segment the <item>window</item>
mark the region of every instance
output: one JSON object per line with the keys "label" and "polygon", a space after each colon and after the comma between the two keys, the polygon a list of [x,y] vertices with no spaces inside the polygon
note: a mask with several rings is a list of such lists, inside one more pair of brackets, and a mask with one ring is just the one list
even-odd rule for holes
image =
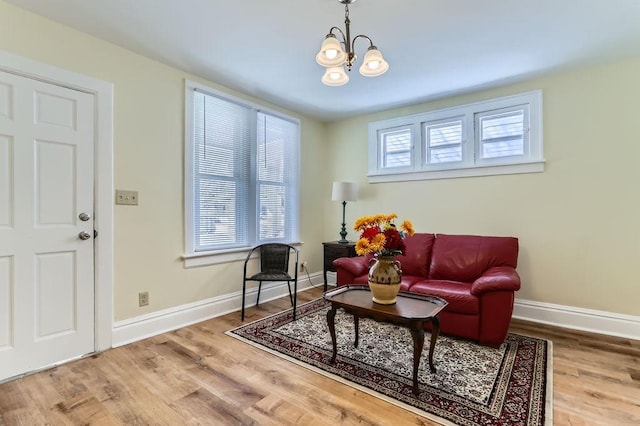
{"label": "window", "polygon": [[400,167],[406,167],[411,165],[411,134],[410,130],[404,129],[381,132],[381,147],[382,167],[386,169]]}
{"label": "window", "polygon": [[517,173],[540,172],[544,170],[544,161],[542,153],[542,142],[541,91],[529,93],[398,118],[370,123],[369,128],[369,179],[371,183],[379,182]]}
{"label": "window", "polygon": [[528,120],[524,114],[529,110],[524,106],[520,106],[508,111],[494,111],[476,114],[476,124],[480,159],[484,160],[496,158],[524,156],[526,150],[526,142],[528,138],[526,137],[525,124]]}
{"label": "window", "polygon": [[240,251],[265,242],[296,242],[299,237],[298,216],[299,124],[296,120],[187,81],[186,85],[185,158],[186,181],[185,212],[187,257],[214,253]]}

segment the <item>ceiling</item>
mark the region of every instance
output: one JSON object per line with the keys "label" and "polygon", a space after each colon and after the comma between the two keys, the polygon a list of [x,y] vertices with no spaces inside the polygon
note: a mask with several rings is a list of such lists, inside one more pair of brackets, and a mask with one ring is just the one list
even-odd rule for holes
{"label": "ceiling", "polygon": [[[345,86],[327,87],[319,81],[325,69],[315,62],[315,55],[332,25],[344,29],[344,6],[336,0],[47,0],[5,0],[10,3],[133,51],[239,91],[323,121],[332,121],[358,114],[412,104],[529,78],[556,70],[640,56],[640,0],[360,0],[350,6],[351,33],[369,35],[390,65],[389,71],[380,77],[368,78],[358,74],[359,60]],[[368,45],[364,40],[357,40],[355,52],[362,59]]]}

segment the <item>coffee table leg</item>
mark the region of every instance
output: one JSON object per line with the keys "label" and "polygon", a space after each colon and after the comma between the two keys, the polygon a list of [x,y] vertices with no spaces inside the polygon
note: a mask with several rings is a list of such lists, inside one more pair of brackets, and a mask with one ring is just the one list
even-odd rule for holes
{"label": "coffee table leg", "polygon": [[335,329],[335,320],[336,312],[337,308],[332,305],[331,309],[327,313],[327,322],[329,329],[332,341],[333,351],[332,356],[329,362],[332,364],[334,363],[337,355],[337,345]]}
{"label": "coffee table leg", "polygon": [[359,318],[358,316],[354,314],[353,316],[354,318],[354,326],[355,336],[354,347],[358,348],[359,338]]}
{"label": "coffee table leg", "polygon": [[418,375],[419,365],[424,343],[424,330],[422,322],[416,324],[412,324],[411,329],[410,328],[413,339],[414,347],[413,372],[413,390],[414,394],[419,395],[418,380]]}
{"label": "coffee table leg", "polygon": [[429,361],[430,370],[433,374],[437,371],[433,363],[433,354],[437,339],[439,335],[439,320],[437,316],[436,316],[431,319],[432,323],[432,331],[430,340],[429,357]]}

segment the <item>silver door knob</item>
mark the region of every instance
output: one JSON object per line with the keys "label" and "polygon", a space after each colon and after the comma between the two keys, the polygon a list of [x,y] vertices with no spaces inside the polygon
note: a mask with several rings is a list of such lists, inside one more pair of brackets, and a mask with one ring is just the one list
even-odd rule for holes
{"label": "silver door knob", "polygon": [[90,214],[86,213],[87,212],[83,212],[79,214],[79,219],[82,221],[87,221],[91,218]]}
{"label": "silver door knob", "polygon": [[82,240],[86,240],[90,238],[91,238],[91,234],[85,231],[83,231],[79,233],[79,238]]}

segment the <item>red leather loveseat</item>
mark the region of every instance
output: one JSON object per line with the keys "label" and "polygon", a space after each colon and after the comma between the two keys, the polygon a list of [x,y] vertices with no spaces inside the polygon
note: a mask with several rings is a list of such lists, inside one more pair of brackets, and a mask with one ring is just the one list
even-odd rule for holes
{"label": "red leather loveseat", "polygon": [[[514,301],[514,292],[520,289],[520,278],[516,271],[519,246],[518,238],[417,233],[405,239],[406,255],[396,257],[402,266],[401,290],[439,296],[448,301],[448,305],[440,315],[440,331],[444,333],[474,340],[484,345],[497,347],[504,341],[511,319]],[[337,285],[367,283],[370,256],[337,259],[332,263],[337,269]]]}

